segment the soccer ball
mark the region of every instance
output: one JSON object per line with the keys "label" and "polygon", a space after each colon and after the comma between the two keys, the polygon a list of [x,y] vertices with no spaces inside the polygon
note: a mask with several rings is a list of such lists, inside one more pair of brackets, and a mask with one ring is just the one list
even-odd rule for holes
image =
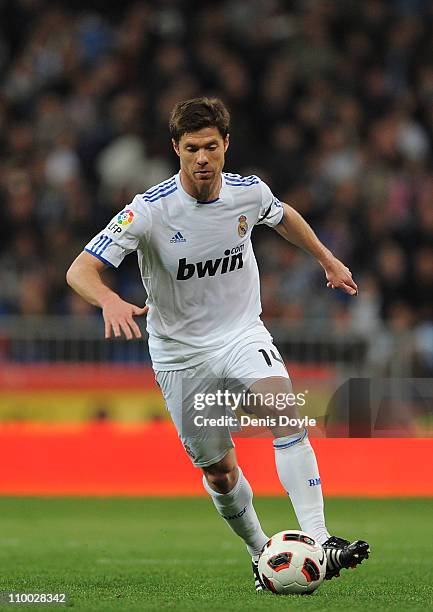
{"label": "soccer ball", "polygon": [[282,594],[307,594],[311,593],[320,586],[324,579],[326,571],[326,556],[322,546],[307,534],[301,531],[292,530],[290,531],[282,531],[272,536],[264,548],[259,559],[258,568],[261,578],[266,588],[275,593]]}

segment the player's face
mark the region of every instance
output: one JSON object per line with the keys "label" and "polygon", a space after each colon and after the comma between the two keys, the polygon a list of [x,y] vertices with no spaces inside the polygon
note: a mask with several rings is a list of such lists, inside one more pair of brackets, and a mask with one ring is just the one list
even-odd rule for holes
{"label": "player's face", "polygon": [[224,166],[225,153],[228,147],[229,141],[228,134],[224,140],[216,127],[208,127],[198,131],[184,134],[177,144],[173,139],[173,146],[180,159],[182,180],[187,191],[196,198],[203,200],[212,199],[218,195],[221,184],[221,173]]}

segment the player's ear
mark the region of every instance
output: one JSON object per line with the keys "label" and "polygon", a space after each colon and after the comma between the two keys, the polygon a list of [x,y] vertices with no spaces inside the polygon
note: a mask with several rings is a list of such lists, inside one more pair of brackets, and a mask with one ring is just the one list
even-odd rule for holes
{"label": "player's ear", "polygon": [[177,155],[180,156],[179,147],[179,143],[174,140],[176,139],[172,139],[172,142],[173,148]]}
{"label": "player's ear", "polygon": [[229,146],[229,134],[227,134],[224,140],[224,152],[226,152]]}

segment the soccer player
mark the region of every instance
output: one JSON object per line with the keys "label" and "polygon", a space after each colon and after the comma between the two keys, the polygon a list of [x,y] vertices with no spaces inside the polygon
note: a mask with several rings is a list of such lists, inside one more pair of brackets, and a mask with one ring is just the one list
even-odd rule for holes
{"label": "soccer player", "polygon": [[[252,489],[238,465],[229,427],[192,426],[197,411],[193,400],[198,394],[216,393],[222,380],[226,386],[238,390],[243,384],[256,397],[290,393],[292,389],[289,376],[270,335],[260,319],[259,274],[251,242],[251,231],[256,224],[267,224],[290,242],[311,254],[324,269],[328,287],[340,289],[352,296],[357,295],[357,287],[348,268],[321,243],[309,225],[293,208],[277,199],[266,184],[255,175],[246,177],[223,172],[226,151],[229,145],[229,113],[220,99],[203,97],[177,103],[170,117],[172,144],[180,162],[179,173],[139,195],[90,241],[68,270],[67,283],[85,299],[103,310],[106,337],[125,335],[127,339],[142,337],[134,317],[147,314],[149,349],[156,378],[185,449],[195,465],[203,470],[203,484],[218,512],[244,541],[251,556],[256,590],[264,589],[257,570],[257,558],[268,539],[254,510]],[[352,542],[330,535],[326,528],[320,479],[316,459],[306,430],[278,424],[271,427],[277,472],[283,488],[289,494],[301,528],[322,544],[327,556],[327,578],[338,576],[341,568],[353,567],[369,556],[369,545],[361,540]],[[108,266],[118,267],[126,255],[135,251],[147,297],[146,307],[140,307],[126,302],[103,282],[103,270]],[[257,416],[277,415],[277,408],[259,404],[253,405]],[[285,411],[296,416],[294,407]]]}

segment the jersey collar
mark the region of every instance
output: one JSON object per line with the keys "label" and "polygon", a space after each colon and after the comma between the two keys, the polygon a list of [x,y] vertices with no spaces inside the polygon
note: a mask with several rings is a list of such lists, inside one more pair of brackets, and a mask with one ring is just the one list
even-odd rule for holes
{"label": "jersey collar", "polygon": [[221,174],[222,179],[222,183],[220,192],[219,197],[215,199],[207,202],[202,202],[197,200],[185,191],[182,185],[180,177],[180,170],[175,176],[176,184],[182,199],[187,203],[196,206],[206,206],[214,204],[221,200],[223,197],[226,186],[225,179],[223,174]]}

